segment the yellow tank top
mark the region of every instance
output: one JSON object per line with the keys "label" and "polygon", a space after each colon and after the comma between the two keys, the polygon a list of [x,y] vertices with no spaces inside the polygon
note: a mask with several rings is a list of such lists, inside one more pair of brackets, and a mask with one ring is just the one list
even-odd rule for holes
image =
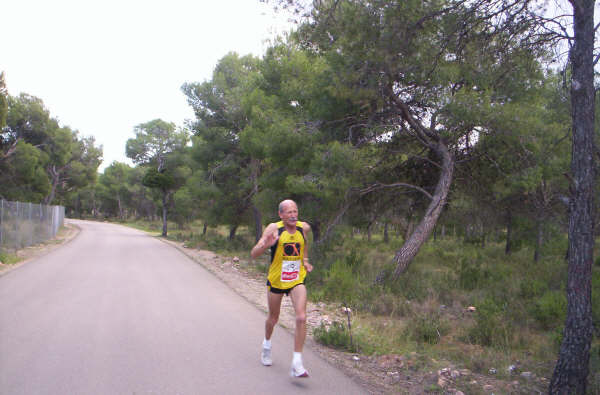
{"label": "yellow tank top", "polygon": [[272,287],[280,289],[289,289],[303,282],[306,276],[306,271],[303,264],[303,260],[305,245],[305,239],[301,221],[297,221],[296,226],[296,232],[290,234],[285,228],[282,220],[277,223],[278,228],[279,238],[277,242],[271,247],[271,263],[269,268],[268,279]]}

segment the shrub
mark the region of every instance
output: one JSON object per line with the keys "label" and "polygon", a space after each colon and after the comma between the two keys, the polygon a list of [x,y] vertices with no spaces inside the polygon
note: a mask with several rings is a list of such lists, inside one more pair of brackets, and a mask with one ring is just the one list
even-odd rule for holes
{"label": "shrub", "polygon": [[467,335],[467,341],[484,346],[489,346],[499,348],[507,348],[511,345],[513,337],[513,329],[510,321],[506,319],[504,312],[504,308],[498,305],[492,299],[485,299],[478,307],[475,317],[475,325],[468,330]]}
{"label": "shrub", "polygon": [[548,291],[538,299],[534,305],[532,313],[537,322],[545,329],[550,329],[562,324],[566,315],[566,307],[567,305],[565,292],[560,291]]}
{"label": "shrub", "polygon": [[405,328],[405,335],[409,338],[419,343],[435,344],[439,343],[441,337],[448,333],[449,328],[447,324],[441,320],[439,314],[429,314],[425,315],[419,315]]}
{"label": "shrub", "polygon": [[358,252],[357,248],[352,248],[349,254],[344,257],[344,261],[346,265],[347,266],[351,268],[354,273],[357,273],[359,270],[363,265],[365,261],[365,258],[363,254]]}
{"label": "shrub", "polygon": [[345,301],[351,304],[355,301],[358,296],[361,287],[360,278],[358,274],[353,273],[352,268],[346,265],[345,262],[338,260],[330,267],[325,277],[323,285],[323,295],[326,300],[335,301]]}
{"label": "shrub", "polygon": [[543,294],[547,291],[548,287],[547,283],[539,279],[531,278],[524,278],[520,284],[520,289],[519,294],[521,297],[530,299],[539,296]]}
{"label": "shrub", "polygon": [[351,342],[350,334],[345,325],[340,322],[336,321],[328,328],[322,323],[319,327],[315,328],[313,335],[317,342],[327,346],[351,352],[359,352],[359,347],[355,339]]}
{"label": "shrub", "polygon": [[373,297],[368,304],[369,309],[365,309],[376,315],[387,315],[399,317],[403,317],[409,314],[411,310],[410,304],[408,304],[406,300],[400,296],[391,294],[390,292],[383,291]]}
{"label": "shrub", "polygon": [[467,290],[472,290],[478,287],[479,284],[483,277],[481,269],[481,264],[478,262],[473,262],[466,258],[462,258],[460,267],[458,273],[458,277],[459,285],[462,289]]}
{"label": "shrub", "polygon": [[4,263],[5,264],[13,264],[17,263],[21,260],[17,255],[8,253],[0,251],[0,262]]}

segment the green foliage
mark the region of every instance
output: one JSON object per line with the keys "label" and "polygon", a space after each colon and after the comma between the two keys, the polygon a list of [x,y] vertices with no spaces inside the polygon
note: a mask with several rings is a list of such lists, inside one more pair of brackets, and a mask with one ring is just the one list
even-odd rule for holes
{"label": "green foliage", "polygon": [[490,277],[490,273],[486,268],[482,268],[481,262],[477,261],[474,262],[466,258],[461,259],[460,267],[458,273],[459,280],[459,284],[463,289],[468,290],[472,290],[479,287]]}
{"label": "green foliage", "polygon": [[350,352],[360,352],[361,348],[354,337],[351,342],[350,334],[347,328],[342,322],[334,321],[328,329],[322,322],[321,326],[314,329],[313,335],[316,341],[324,345]]}
{"label": "green foliage", "polygon": [[405,336],[410,339],[418,343],[435,344],[439,343],[442,337],[448,333],[449,329],[449,324],[443,321],[439,314],[435,313],[430,313],[428,314],[419,314],[411,320],[411,323],[405,329]]}
{"label": "green foliage", "polygon": [[6,87],[5,78],[4,72],[0,72],[0,131],[6,124],[7,115],[8,109],[8,92]]}
{"label": "green foliage", "polygon": [[475,324],[467,331],[466,338],[467,341],[480,345],[503,349],[509,349],[512,343],[514,332],[514,328],[511,322],[507,318],[505,311],[506,306],[497,304],[494,300],[488,298],[479,303],[475,316]]}
{"label": "green foliage", "polygon": [[548,291],[542,295],[535,303],[532,310],[532,315],[544,329],[549,329],[563,324],[566,314],[566,296],[564,291]]}
{"label": "green foliage", "polygon": [[4,251],[0,251],[0,262],[7,265],[18,263],[22,259],[17,256],[17,255],[9,253]]}
{"label": "green foliage", "polygon": [[339,260],[332,264],[323,280],[323,293],[325,300],[334,301],[345,301],[348,303],[353,304],[360,296],[361,281],[360,276],[354,273],[351,266],[347,265],[345,261]]}
{"label": "green foliage", "polygon": [[548,284],[542,280],[537,278],[526,277],[521,280],[520,286],[519,295],[524,298],[529,299],[536,298],[544,294],[548,289]]}
{"label": "green foliage", "polygon": [[23,93],[18,97],[7,96],[0,92],[0,96],[7,101],[6,126],[0,130],[0,196],[6,199],[36,202],[51,204],[68,202],[74,190],[85,187],[95,181],[96,172],[101,160],[102,150],[95,146],[95,140],[91,137],[80,137],[78,132],[66,127],[61,127],[56,119],[51,118],[41,99]]}
{"label": "green foliage", "polygon": [[154,168],[149,168],[144,176],[142,180],[142,185],[146,186],[146,187],[159,189],[163,191],[167,191],[173,188],[176,184],[175,178],[171,174],[164,172],[160,172]]}

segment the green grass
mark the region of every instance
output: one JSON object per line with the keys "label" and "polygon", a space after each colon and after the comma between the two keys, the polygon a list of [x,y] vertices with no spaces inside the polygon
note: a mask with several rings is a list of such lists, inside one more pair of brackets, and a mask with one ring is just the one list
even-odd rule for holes
{"label": "green grass", "polygon": [[4,264],[10,265],[15,264],[21,261],[22,259],[15,254],[10,254],[12,253],[0,251],[0,261]]}

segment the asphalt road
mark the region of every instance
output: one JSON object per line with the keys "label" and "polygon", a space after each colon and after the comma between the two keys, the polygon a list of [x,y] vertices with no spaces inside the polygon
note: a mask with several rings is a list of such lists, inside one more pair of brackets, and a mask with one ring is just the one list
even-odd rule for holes
{"label": "asphalt road", "polygon": [[308,379],[292,379],[289,375],[293,344],[293,336],[282,328],[276,328],[273,338],[273,367],[262,367],[260,360],[265,314],[235,293],[210,273],[177,250],[141,232],[114,224],[74,221],[83,231],[71,242],[0,277],[0,394],[165,394],[353,394],[366,392],[345,375],[321,359],[309,349],[305,349],[304,362],[311,375]]}

